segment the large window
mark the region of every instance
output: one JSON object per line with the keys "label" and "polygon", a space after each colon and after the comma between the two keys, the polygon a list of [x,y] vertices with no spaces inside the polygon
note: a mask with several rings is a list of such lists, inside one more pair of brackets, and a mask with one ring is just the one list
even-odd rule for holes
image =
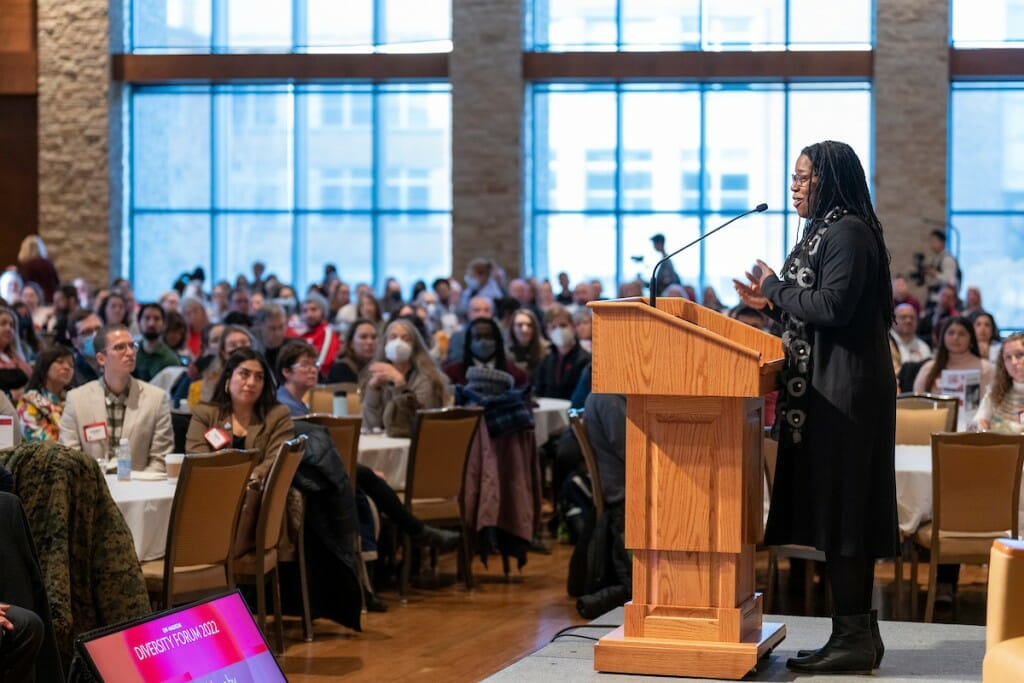
{"label": "large window", "polygon": [[951,245],[959,248],[959,260],[966,284],[979,286],[983,294],[983,306],[992,313],[1000,327],[1024,328],[1024,85],[1017,83],[965,83],[954,83],[951,96],[950,157],[949,161]]}
{"label": "large window", "polygon": [[649,240],[654,233],[664,234],[669,252],[707,232],[732,216],[766,201],[770,210],[737,223],[674,259],[674,265],[684,282],[699,289],[710,285],[726,300],[732,300],[730,282],[760,257],[779,267],[800,226],[790,204],[789,175],[802,146],[825,139],[840,139],[854,146],[871,177],[871,91],[866,84],[820,85],[627,84],[600,86],[541,84],[533,86],[529,100],[531,174],[528,180],[527,269],[542,279],[566,270],[572,280],[600,278],[606,291],[614,292],[616,284],[634,279],[647,280],[657,257]]}
{"label": "large window", "polygon": [[130,0],[130,51],[142,53],[189,52],[206,53],[235,52],[445,52],[451,49],[450,0]]}
{"label": "large window", "polygon": [[180,274],[201,264],[214,279],[229,278],[249,272],[252,261],[261,260],[282,280],[302,286],[321,277],[325,263],[334,263],[345,280],[378,283],[392,275],[404,283],[451,272],[451,194],[450,93],[446,84],[366,85],[134,87],[130,93],[127,247],[132,279],[143,298],[156,297]]}
{"label": "large window", "polygon": [[872,42],[872,2],[866,0],[748,0],[739,3],[734,0],[531,0],[528,4],[526,27],[526,49],[541,51],[610,50],[743,50],[869,49]]}
{"label": "large window", "polygon": [[951,41],[955,47],[964,48],[1005,47],[1024,47],[1024,0],[951,0]]}

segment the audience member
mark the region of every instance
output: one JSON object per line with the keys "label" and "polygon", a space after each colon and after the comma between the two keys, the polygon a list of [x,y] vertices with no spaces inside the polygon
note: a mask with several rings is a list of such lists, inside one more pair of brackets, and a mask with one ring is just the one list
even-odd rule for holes
{"label": "audience member", "polygon": [[960,284],[960,270],[957,261],[946,249],[947,239],[945,230],[934,230],[929,234],[928,245],[933,255],[931,259],[925,266],[925,283],[928,289],[929,297],[929,306],[941,303],[939,296],[940,290],[947,285],[951,287],[954,295],[954,299],[958,299],[958,295]]}
{"label": "audience member", "polygon": [[32,367],[28,362],[23,351],[20,335],[18,317],[14,311],[8,308],[0,307],[0,369],[19,369],[25,374],[25,382],[32,373]]}
{"label": "audience member", "polygon": [[102,369],[102,378],[69,391],[60,424],[60,441],[63,445],[80,449],[94,459],[104,460],[114,457],[121,438],[127,439],[132,451],[132,470],[165,471],[164,456],[173,449],[169,399],[165,391],[131,377],[135,368],[137,348],[127,328],[121,324],[102,328],[95,336],[96,358]]}
{"label": "audience member", "polygon": [[919,318],[922,312],[922,307],[920,301],[911,294],[906,278],[898,275],[891,280],[892,281],[894,305],[904,304],[905,303],[911,305]]}
{"label": "audience member", "polygon": [[409,435],[413,416],[416,410],[443,407],[451,397],[449,382],[430,356],[419,333],[410,321],[398,318],[386,327],[384,344],[378,344],[374,362],[370,363],[363,386],[363,417],[365,426],[372,429],[383,428],[390,433]]}
{"label": "audience member", "polygon": [[74,352],[74,363],[75,371],[72,387],[77,387],[97,379],[101,373],[101,369],[97,360],[94,343],[96,335],[102,327],[102,322],[98,316],[87,310],[83,309],[76,312],[71,321],[69,332]]}
{"label": "audience member", "polygon": [[1024,333],[1015,333],[1006,338],[1001,348],[1001,355],[996,365],[995,378],[982,401],[976,416],[977,427],[982,430],[1008,434],[1024,434],[1024,425],[1021,421],[1021,415],[1024,415]]}
{"label": "audience member", "polygon": [[981,358],[973,326],[966,318],[956,316],[947,320],[941,331],[939,344],[935,349],[934,358],[926,362],[920,369],[914,384],[914,393],[942,394],[941,375],[943,370],[979,370],[980,380],[982,396],[986,392],[993,378],[994,368],[988,361]]}
{"label": "audience member", "polygon": [[322,295],[310,293],[304,300],[302,310],[305,329],[299,336],[317,349],[321,377],[327,376],[340,348],[340,341],[337,334],[327,323],[328,307],[326,299]]}
{"label": "audience member", "polygon": [[60,441],[60,420],[64,409],[65,393],[74,378],[74,358],[70,349],[60,346],[55,346],[42,351],[37,360],[25,392],[18,402],[18,413],[25,439],[31,441],[51,440]]}
{"label": "audience member", "polygon": [[131,332],[134,325],[134,319],[126,295],[119,290],[111,290],[106,296],[100,300],[96,311],[104,326],[123,325]]}
{"label": "audience member", "polygon": [[585,306],[581,306],[572,314],[576,335],[582,348],[592,354],[592,324],[593,318],[591,309]]}
{"label": "audience member", "polygon": [[158,302],[161,308],[164,310],[165,314],[173,312],[180,313],[181,303],[181,299],[179,293],[173,289],[169,291],[165,292],[159,297]]}
{"label": "audience member", "polygon": [[519,387],[525,386],[528,380],[526,374],[515,365],[507,361],[502,335],[498,325],[492,318],[476,318],[468,326],[459,360],[444,364],[443,370],[453,384],[463,385],[467,384],[467,371],[473,367],[486,367],[506,372],[513,378],[514,386]]}
{"label": "audience member", "polygon": [[890,337],[895,345],[898,356],[894,358],[897,375],[901,366],[905,363],[911,362],[920,363],[931,357],[932,353],[928,344],[916,336],[917,316],[912,305],[908,303],[902,303],[895,306],[895,320],[890,333]]}
{"label": "audience member", "polygon": [[382,333],[385,325],[383,316],[380,305],[376,298],[370,293],[359,295],[358,302],[358,317],[370,321],[377,326],[378,334]]}
{"label": "audience member", "polygon": [[998,327],[992,315],[980,310],[973,318],[967,317],[973,321],[973,326],[978,343],[980,356],[997,366],[1000,362],[1001,352],[1001,339]]}
{"label": "audience member", "polygon": [[513,323],[507,346],[511,360],[518,368],[526,373],[528,382],[532,385],[536,385],[536,375],[544,359],[550,351],[550,343],[543,337],[538,318],[531,309],[519,309],[513,317]]}
{"label": "audience member", "polygon": [[137,352],[133,376],[145,382],[151,381],[162,369],[169,367],[177,367],[181,365],[180,356],[162,340],[165,324],[165,313],[158,303],[146,303],[140,309],[139,325],[142,336],[142,340]]}
{"label": "audience member", "polygon": [[38,235],[29,235],[22,239],[18,254],[18,272],[23,282],[35,282],[42,288],[42,303],[50,303],[54,293],[59,286],[60,282],[54,263],[48,258],[47,250],[43,241]]}
{"label": "audience member", "polygon": [[186,297],[181,304],[182,313],[188,329],[187,338],[187,347],[192,358],[199,358],[202,354],[203,349],[202,336],[202,331],[209,323],[209,316],[203,303],[198,298]]}
{"label": "audience member", "polygon": [[568,274],[563,271],[558,273],[557,278],[560,290],[555,298],[555,302],[565,306],[573,304],[573,294],[570,290],[570,282]]}
{"label": "audience member", "polygon": [[476,258],[469,262],[464,280],[466,285],[465,289],[462,293],[461,306],[463,310],[468,309],[473,298],[485,298],[492,302],[496,299],[505,295],[499,283],[494,262],[487,259],[481,258]]}
{"label": "audience member", "polygon": [[276,367],[278,353],[286,341],[288,329],[286,312],[279,304],[272,302],[266,302],[254,314],[252,331],[259,342],[268,365]]}
{"label": "audience member", "polygon": [[[494,315],[494,307],[492,299],[485,297],[474,297],[469,302],[467,310],[467,325],[477,319],[484,318],[492,319]],[[446,362],[454,362],[460,360],[465,345],[465,327],[450,336]]]}
{"label": "audience member", "polygon": [[539,396],[566,399],[571,399],[584,370],[590,364],[591,356],[577,341],[570,314],[565,308],[559,306],[549,310],[545,317],[547,335],[554,349],[544,360],[537,374],[535,393]]}
{"label": "audience member", "polygon": [[181,313],[174,311],[166,312],[165,326],[162,338],[164,342],[175,354],[181,363],[193,357],[187,343],[188,329],[184,318]]}
{"label": "audience member", "polygon": [[344,352],[337,357],[328,375],[327,381],[333,383],[339,382],[360,383],[364,380],[362,375],[364,370],[372,360],[377,348],[377,326],[369,320],[363,319],[357,319],[351,325],[348,330]]}
{"label": "audience member", "polygon": [[966,291],[964,306],[962,314],[973,322],[977,315],[986,312],[982,305],[982,299],[980,289],[976,286],[969,286]]}

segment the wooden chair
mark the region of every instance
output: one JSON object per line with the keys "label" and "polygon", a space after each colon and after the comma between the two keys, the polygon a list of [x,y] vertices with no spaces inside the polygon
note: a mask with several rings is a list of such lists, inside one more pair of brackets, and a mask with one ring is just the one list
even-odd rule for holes
{"label": "wooden chair", "polygon": [[569,409],[570,426],[580,448],[591,484],[592,493],[596,519],[603,515],[605,506],[603,492],[595,455],[585,426],[583,409]]}
{"label": "wooden chair", "polygon": [[[807,614],[813,615],[815,567],[814,562],[825,562],[825,553],[814,547],[794,544],[776,546],[767,546],[769,554],[768,573],[765,601],[765,609],[769,611],[775,610],[776,588],[778,581],[778,559],[787,558],[792,566],[793,559],[805,561],[804,603]],[[763,449],[765,474],[769,496],[773,488],[777,459],[777,442],[765,436]]]}
{"label": "wooden chair", "polygon": [[[362,417],[340,417],[332,415],[313,413],[297,419],[324,427],[328,432],[346,470],[354,493],[357,486],[358,447],[362,421]],[[355,548],[362,561],[358,563],[359,580],[364,589],[372,590],[365,562],[377,559],[376,553],[364,553],[361,548],[361,539],[357,529],[355,536]],[[368,499],[368,503],[373,507],[373,501]]]}
{"label": "wooden chair", "polygon": [[938,432],[956,432],[959,403],[955,397],[926,394],[905,393],[898,396],[896,400],[896,443],[903,444],[930,445],[931,434]]}
{"label": "wooden chair", "polygon": [[307,403],[310,407],[311,413],[318,414],[334,415],[335,396],[340,392],[345,392],[348,416],[361,416],[362,404],[358,384],[341,382],[319,385],[315,386],[310,392]]}
{"label": "wooden chair", "polygon": [[925,622],[932,622],[936,589],[936,573],[938,564],[963,563],[982,564],[988,562],[993,539],[1018,537],[1019,499],[1022,469],[1024,465],[1024,435],[1003,435],[991,433],[936,433],[932,437],[932,521],[921,526],[911,537],[911,608],[916,615],[918,548],[928,549],[930,557]]}
{"label": "wooden chair", "polygon": [[[417,411],[408,459],[404,497],[405,504],[412,514],[424,522],[440,526],[458,527],[462,536],[459,552],[459,563],[467,590],[472,589],[471,552],[462,511],[461,495],[463,490],[465,463],[481,420],[482,410],[478,408],[445,408]],[[400,582],[400,598],[406,602],[412,551],[411,537],[404,535],[404,557]]]}
{"label": "wooden chair", "polygon": [[143,563],[142,568],[150,598],[161,609],[188,601],[209,593],[235,587],[232,547],[245,486],[258,458],[258,451],[225,450],[211,454],[186,457],[183,463],[171,509],[165,555],[163,559]]}
{"label": "wooden chair", "polygon": [[266,581],[270,579],[274,604],[276,646],[278,654],[283,652],[283,627],[277,547],[281,537],[288,492],[305,450],[306,437],[302,435],[283,444],[268,474],[264,486],[256,528],[256,544],[253,550],[235,558],[234,569],[236,581],[256,584],[257,606],[260,627],[266,637]]}
{"label": "wooden chair", "polygon": [[1019,609],[1024,599],[1024,542],[1017,540],[1001,539],[994,541],[990,552],[989,577],[986,617],[986,654],[983,661],[982,683],[1008,683],[1020,680],[1024,665],[1024,610]]}

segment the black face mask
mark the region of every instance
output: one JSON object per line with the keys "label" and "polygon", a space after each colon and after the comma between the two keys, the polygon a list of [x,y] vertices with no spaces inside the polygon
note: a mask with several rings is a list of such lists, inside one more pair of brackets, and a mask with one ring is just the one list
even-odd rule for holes
{"label": "black face mask", "polygon": [[155,341],[160,338],[160,332],[149,330],[142,333],[143,338],[147,341]]}
{"label": "black face mask", "polygon": [[489,360],[494,357],[496,350],[496,342],[492,339],[473,339],[470,344],[470,351],[473,356],[481,360]]}

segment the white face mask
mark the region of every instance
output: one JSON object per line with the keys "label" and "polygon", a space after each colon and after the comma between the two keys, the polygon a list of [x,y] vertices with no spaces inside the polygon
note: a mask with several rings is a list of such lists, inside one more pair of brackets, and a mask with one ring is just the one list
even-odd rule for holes
{"label": "white face mask", "polygon": [[550,339],[553,344],[560,349],[570,348],[573,344],[575,340],[575,333],[571,328],[557,327],[552,330],[550,334]]}
{"label": "white face mask", "polygon": [[388,341],[385,346],[385,357],[393,363],[398,362],[402,363],[407,362],[411,357],[413,350],[411,345],[405,341],[399,338],[395,338]]}

